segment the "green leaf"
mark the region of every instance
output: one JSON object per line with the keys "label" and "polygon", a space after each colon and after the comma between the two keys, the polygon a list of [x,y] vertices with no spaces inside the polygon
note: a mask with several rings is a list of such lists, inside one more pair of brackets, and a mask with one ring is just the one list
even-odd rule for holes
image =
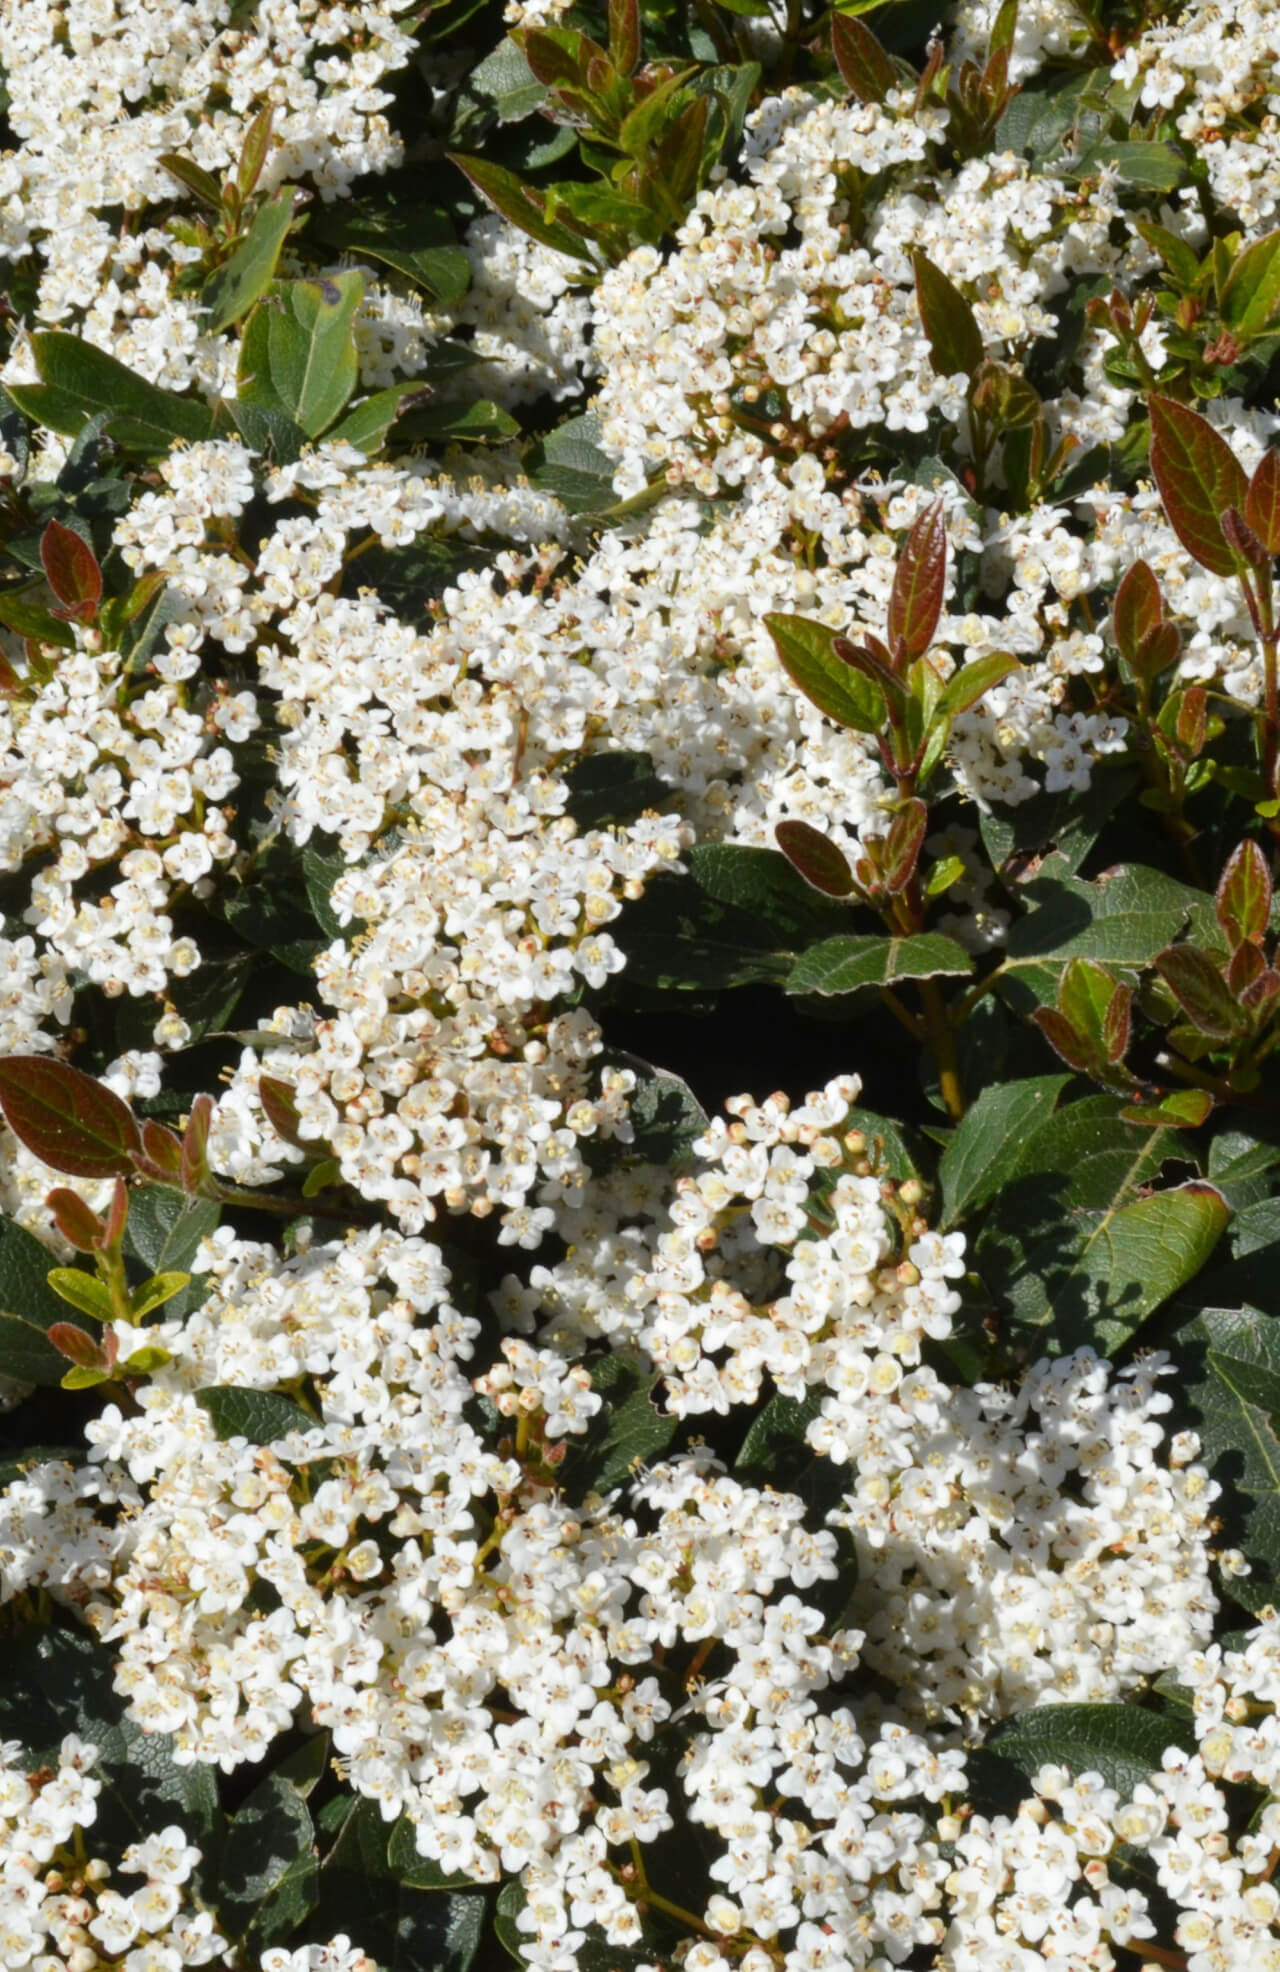
{"label": "green leaf", "polygon": [[7,1123],[25,1147],[53,1168],[65,1174],[93,1179],[131,1175],[133,1168],[131,1152],[141,1147],[141,1136],[137,1122],[127,1104],[107,1086],[66,1063],[41,1055],[14,1055],[0,1061],[0,1108]]}
{"label": "green leaf", "polygon": [[899,980],[971,973],[972,958],[956,941],[940,934],[927,933],[906,937],[844,935],[826,939],[806,950],[791,968],[784,985],[789,994],[813,993],[830,995],[852,992],[867,986],[887,986]]}
{"label": "green leaf", "polygon": [[167,1187],[146,1186],[132,1192],[125,1242],[135,1256],[153,1273],[189,1269],[202,1240],[217,1228],[222,1208],[216,1200],[189,1198]]}
{"label": "green leaf", "polygon": [[[1230,1218],[1229,1206],[1216,1188],[1199,1180],[1146,1196],[1133,1196],[1152,1159],[1151,1145],[1138,1145],[1110,1200],[1091,1209],[1074,1204],[1080,1183],[1059,1172],[1057,1185],[1017,1186],[1017,1200],[1025,1219],[1015,1238],[1021,1261],[1010,1270],[1004,1292],[1007,1317],[1014,1327],[1037,1330],[1053,1354],[1088,1342],[1107,1355],[1129,1340],[1150,1316],[1203,1268]],[[1011,1194],[1001,1204],[1006,1232],[1014,1202]],[[1163,1130],[1147,1133],[1133,1125],[1119,1124],[1139,1136],[1165,1137]],[[1039,1133],[1040,1149],[1051,1132]]]}
{"label": "green leaf", "polygon": [[82,1269],[69,1267],[54,1267],[48,1273],[48,1284],[60,1298],[91,1319],[100,1322],[110,1322],[115,1314],[115,1308],[110,1291],[104,1282],[94,1274]]}
{"label": "green leaf", "polygon": [[1052,1113],[1058,1098],[1071,1079],[1068,1075],[1054,1074],[984,1088],[953,1132],[938,1168],[942,1230],[948,1230],[990,1201],[1017,1176],[1031,1140]]}
{"label": "green leaf", "polygon": [[204,334],[219,334],[246,314],[273,281],[280,253],[293,216],[295,189],[286,185],[260,207],[238,249],[209,277],[201,291],[201,304],[209,312],[202,326]]}
{"label": "green leaf", "polygon": [[254,312],[242,342],[239,394],[245,401],[283,410],[311,438],[319,436],[340,414],[358,383],[358,361],[351,324],[363,296],[363,276],[355,270],[312,281],[274,282]]}
{"label": "green leaf", "polygon": [[570,419],[547,435],[531,458],[530,476],[535,486],[558,497],[571,513],[601,513],[614,501],[613,478],[617,464],[599,445],[601,429],[599,418],[591,412]]}
{"label": "green leaf", "polygon": [[1248,342],[1267,332],[1280,314],[1280,230],[1275,230],[1250,243],[1234,260],[1219,297],[1219,310],[1222,321],[1241,342]]}
{"label": "green leaf", "polygon": [[1230,577],[1237,571],[1238,558],[1222,536],[1221,516],[1228,507],[1243,511],[1247,503],[1249,481],[1226,441],[1202,415],[1170,398],[1153,392],[1148,399],[1152,427],[1151,468],[1171,525],[1189,554],[1219,576]]}
{"label": "green leaf", "polygon": [[1202,1455],[1210,1470],[1230,1475],[1228,1500],[1233,1522],[1229,1532],[1254,1564],[1260,1601],[1275,1600],[1267,1585],[1280,1583],[1280,1380],[1280,1321],[1254,1307],[1225,1308],[1208,1306],[1177,1331],[1178,1358],[1187,1368],[1184,1394],[1202,1442]]}
{"label": "green leaf", "polygon": [[573,1439],[567,1472],[577,1486],[604,1494],[625,1484],[633,1466],[654,1460],[668,1449],[680,1424],[678,1418],[659,1412],[652,1397],[660,1380],[621,1354],[608,1354],[592,1365],[592,1387],[605,1401],[583,1437]]}
{"label": "green leaf", "polygon": [[488,160],[455,152],[447,155],[496,211],[540,243],[575,259],[594,264],[590,250],[582,236],[560,221],[547,218],[544,200],[503,167]]}
{"label": "green leaf", "polygon": [[444,401],[416,407],[406,414],[397,432],[397,440],[414,444],[434,444],[452,441],[493,442],[512,436],[519,428],[517,421],[507,412],[488,399],[475,399],[465,402]]}
{"label": "green leaf", "polygon": [[27,416],[53,430],[74,436],[88,420],[103,412],[109,413],[106,431],[124,447],[153,456],[167,452],[175,440],[195,442],[209,438],[213,431],[212,413],[202,401],[180,396],[150,383],[89,342],[61,331],[40,331],[31,336],[31,350],[41,378],[40,384],[10,384],[7,393]]}
{"label": "green leaf", "polygon": [[967,663],[957,670],[944,686],[937,704],[935,717],[949,721],[975,706],[985,694],[1021,667],[1021,660],[1008,652],[992,651]]}
{"label": "green leaf", "polygon": [[386,388],[369,396],[353,407],[325,434],[329,442],[348,442],[369,454],[375,453],[385,441],[388,432],[407,402],[425,394],[422,382],[411,382]]}
{"label": "green leaf", "polygon": [[134,1320],[139,1320],[159,1307],[169,1303],[189,1285],[191,1280],[190,1274],[180,1271],[172,1271],[154,1275],[141,1284],[132,1294],[131,1315]]}
{"label": "green leaf", "polygon": [[[414,1821],[406,1814],[400,1816],[391,1829],[386,1851],[389,1870],[405,1887],[434,1892],[474,1888],[474,1879],[463,1875],[451,1875],[444,1872],[438,1862],[419,1853],[417,1848]],[[370,1809],[374,1804],[366,1801],[359,1805]]]}
{"label": "green leaf", "polygon": [[[1243,1208],[1268,1198],[1270,1189],[1267,1176],[1280,1162],[1280,1145],[1260,1140],[1241,1130],[1228,1130],[1215,1137],[1209,1148],[1206,1174],[1227,1199],[1234,1213],[1239,1214]],[[1233,1226],[1233,1236],[1239,1225],[1238,1216]]]}
{"label": "green leaf", "polygon": [[181,1825],[188,1839],[204,1853],[193,1882],[198,1895],[214,1880],[223,1825],[214,1771],[206,1765],[180,1766],[175,1763],[171,1735],[141,1729],[126,1714],[124,1698],[114,1688],[115,1653],[81,1627],[21,1626],[5,1642],[4,1675],[0,1682],[0,1738],[19,1741],[31,1767],[57,1763],[63,1736],[73,1732],[99,1749],[89,1773],[100,1785],[91,1837],[95,1853],[111,1853],[175,1821]]}
{"label": "green leaf", "polygon": [[805,1440],[805,1433],[810,1422],[820,1414],[826,1391],[821,1386],[799,1399],[776,1393],[756,1411],[734,1462],[734,1472],[743,1479],[762,1478],[768,1483],[776,1485],[780,1476],[790,1477],[789,1469],[800,1469],[811,1455]]}
{"label": "green leaf", "polygon": [[838,634],[822,624],[796,615],[769,614],[764,618],[784,670],[802,693],[837,724],[868,733],[878,733],[887,718],[883,696],[875,684],[836,655],[832,646]]}
{"label": "green leaf", "polygon": [[621,750],[587,755],[560,771],[569,791],[566,809],[581,830],[598,829],[609,824],[629,821],[647,809],[670,811],[676,799],[672,786],[657,775],[649,753]]}
{"label": "green leaf", "polygon": [[463,85],[465,93],[488,101],[499,124],[522,120],[539,109],[548,94],[545,86],[534,76],[522,49],[508,36],[473,70]]}
{"label": "green leaf", "polygon": [[970,304],[945,274],[920,250],[912,255],[919,312],[929,345],[933,369],[941,377],[963,374],[972,379],[982,363],[984,352],[982,335]]}
{"label": "green leaf", "polygon": [[311,1816],[297,1789],[287,1780],[273,1773],[256,1788],[228,1825],[220,1875],[220,1894],[215,1906],[220,1929],[247,1954],[257,1954],[283,1942],[301,1925],[319,1900],[318,1867]]}
{"label": "green leaf", "polygon": [[1043,876],[1026,889],[1039,906],[1009,928],[1002,990],[1009,986],[1011,1003],[1054,1000],[1063,969],[1073,957],[1087,958],[1104,965],[1138,969],[1151,965],[1157,954],[1172,943],[1203,896],[1160,872],[1138,865],[1120,865],[1090,882],[1071,877],[1059,883]]}
{"label": "green leaf", "polygon": [[654,1066],[625,1051],[606,1049],[598,1059],[600,1067],[624,1067],[632,1070],[638,1078],[629,1101],[629,1116],[634,1134],[632,1142],[626,1146],[602,1145],[599,1149],[610,1152],[610,1161],[615,1161],[620,1147],[627,1163],[643,1162],[677,1169],[693,1160],[693,1145],[709,1128],[708,1115],[687,1083],[680,1076]]}
{"label": "green leaf", "polygon": [[1190,176],[1187,164],[1173,145],[1160,142],[1111,140],[1107,139],[1093,145],[1065,175],[1073,178],[1096,177],[1103,166],[1114,166],[1121,182],[1149,191],[1172,192]]}
{"label": "green leaf", "polygon": [[0,1374],[28,1383],[56,1388],[65,1368],[65,1360],[47,1339],[48,1329],[66,1321],[66,1303],[48,1284],[47,1277],[55,1256],[39,1240],[12,1221],[0,1219]]}
{"label": "green leaf", "polygon": [[322,933],[331,940],[349,938],[354,927],[351,923],[344,927],[333,912],[330,900],[336,882],[349,866],[340,850],[326,851],[314,837],[303,849],[301,858],[303,879],[310,911]]}
{"label": "green leaf", "polygon": [[451,304],[460,298],[470,283],[470,260],[457,241],[447,210],[425,200],[421,183],[411,174],[397,173],[374,183],[356,199],[338,201],[311,209],[306,235],[357,259],[369,259],[391,268],[431,295],[436,304]]}
{"label": "green leaf", "polygon": [[1189,1724],[1156,1715],[1129,1704],[1056,1704],[1039,1707],[997,1724],[985,1742],[985,1751],[1013,1765],[1029,1782],[1043,1765],[1066,1767],[1074,1777],[1094,1770],[1125,1799],[1162,1770],[1164,1749],[1174,1745],[1193,1752],[1196,1738]]}
{"label": "green leaf", "polygon": [[252,1444],[269,1445],[295,1432],[305,1432],[316,1428],[318,1421],[290,1399],[277,1391],[248,1389],[240,1386],[210,1386],[195,1392],[196,1401],[210,1416],[219,1440],[242,1437]]}

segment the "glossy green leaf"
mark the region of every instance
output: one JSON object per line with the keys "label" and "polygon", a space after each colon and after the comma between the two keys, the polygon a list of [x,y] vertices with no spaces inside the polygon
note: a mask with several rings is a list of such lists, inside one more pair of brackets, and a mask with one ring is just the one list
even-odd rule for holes
{"label": "glossy green leaf", "polygon": [[310,438],[320,435],[340,415],[358,381],[358,361],[352,330],[353,318],[363,296],[363,275],[353,270],[314,281],[274,282],[254,313],[243,338],[240,371],[240,395],[248,402],[282,409]]}
{"label": "glossy green leaf", "polygon": [[223,1853],[216,1911],[219,1928],[248,1955],[256,1956],[289,1938],[319,1901],[318,1868],[311,1814],[297,1789],[286,1779],[272,1773],[256,1787],[228,1825]]}
{"label": "glossy green leaf", "polygon": [[407,174],[391,174],[363,189],[358,199],[342,200],[311,209],[306,235],[357,260],[372,261],[391,269],[428,293],[437,304],[447,305],[459,299],[469,286],[471,268],[467,254],[457,242],[452,222],[444,209],[424,200],[421,185]]}
{"label": "glossy green leaf", "polygon": [[680,1420],[659,1409],[660,1381],[620,1354],[609,1354],[597,1361],[592,1368],[592,1386],[604,1399],[603,1409],[595,1415],[586,1434],[572,1440],[572,1459],[566,1470],[570,1481],[603,1495],[624,1484],[634,1468],[657,1460],[670,1447]]}
{"label": "glossy green leaf", "polygon": [[8,394],[33,421],[74,437],[88,421],[103,412],[108,414],[107,430],[122,446],[153,456],[165,454],[176,440],[192,443],[211,437],[213,429],[212,413],[201,400],[181,396],[150,383],[94,345],[63,331],[38,331],[31,338],[31,349],[41,380],[39,384],[7,384]]}
{"label": "glossy green leaf", "polygon": [[1219,310],[1223,324],[1242,342],[1249,342],[1271,329],[1280,315],[1280,230],[1274,230],[1250,243],[1235,257],[1219,298]]}
{"label": "glossy green leaf", "polygon": [[131,1315],[134,1320],[139,1320],[163,1305],[170,1302],[190,1284],[191,1275],[178,1270],[154,1275],[142,1283],[133,1293],[131,1301]]}
{"label": "glossy green leaf", "polygon": [[316,1428],[317,1421],[289,1398],[274,1390],[257,1390],[233,1386],[211,1386],[196,1391],[195,1400],[210,1416],[217,1436],[224,1440],[242,1436],[251,1444],[271,1444],[293,1432],[305,1432]]}
{"label": "glossy green leaf", "polygon": [[17,1741],[24,1748],[27,1766],[57,1765],[64,1735],[75,1733],[98,1750],[86,1774],[99,1785],[91,1831],[95,1854],[113,1854],[175,1822],[181,1826],[188,1841],[204,1852],[186,1889],[197,1896],[207,1895],[217,1863],[223,1825],[214,1770],[205,1764],[177,1765],[171,1735],[143,1729],[127,1714],[125,1697],[115,1689],[116,1653],[81,1626],[52,1623],[33,1626],[19,1624],[5,1641],[4,1674],[0,1681],[0,1739]]}
{"label": "glossy green leaf", "polygon": [[1110,1704],[1056,1704],[1043,1706],[998,1723],[986,1739],[984,1751],[1012,1764],[1028,1783],[1042,1766],[1065,1767],[1073,1777],[1096,1771],[1124,1800],[1162,1771],[1164,1750],[1173,1745],[1192,1751],[1195,1736],[1188,1726],[1123,1703]]}
{"label": "glossy green leaf", "polygon": [[1254,1590],[1250,1603],[1276,1600],[1280,1576],[1280,1321],[1254,1307],[1206,1306],[1176,1333],[1178,1359],[1187,1366],[1184,1395],[1202,1442],[1203,1456],[1211,1471],[1225,1466],[1231,1475],[1227,1504],[1233,1517],[1228,1532],[1255,1565],[1254,1584],[1230,1584],[1233,1597]]}
{"label": "glossy green leaf", "polygon": [[975,706],[986,694],[1021,667],[1021,660],[1011,653],[993,650],[961,666],[947,681],[938,700],[934,717],[940,721],[949,721]]}
{"label": "glossy green leaf", "polygon": [[912,258],[920,317],[928,340],[933,368],[940,377],[961,374],[973,379],[982,362],[985,351],[982,336],[972,307],[947,276],[921,251],[916,251]]}
{"label": "glossy green leaf", "polygon": [[11,1220],[0,1220],[0,1373],[17,1381],[45,1386],[57,1386],[66,1363],[47,1339],[49,1328],[66,1321],[67,1305],[48,1284],[47,1277],[55,1257],[45,1245]]}
{"label": "glossy green leaf", "polygon": [[1236,572],[1237,558],[1222,536],[1221,517],[1227,507],[1246,508],[1249,485],[1243,469],[1223,437],[1199,413],[1163,395],[1152,393],[1148,399],[1152,425],[1151,469],[1175,533],[1195,559],[1218,575],[1230,576]]}
{"label": "glossy green leaf", "polygon": [[1203,1269],[1226,1226],[1231,1212],[1219,1191],[1200,1180],[1180,1186],[1133,1199],[1112,1208],[1080,1213],[1062,1226],[1049,1249],[1039,1248],[1008,1291],[1007,1312],[1012,1325],[1036,1331],[1054,1354],[1087,1342],[1109,1355],[1139,1331],[1145,1321]]}
{"label": "glossy green leaf", "polygon": [[1203,902],[1203,895],[1157,871],[1137,865],[1120,865],[1090,882],[1071,876],[1061,883],[1042,878],[1031,887],[1038,906],[1009,927],[1002,987],[1016,1005],[1055,1000],[1062,970],[1071,959],[1081,956],[1107,966],[1137,969],[1149,966],[1161,950],[1173,943],[1185,925],[1193,907]]}
{"label": "glossy green leaf", "polygon": [[837,634],[826,626],[801,616],[772,614],[764,619],[786,674],[806,697],[837,724],[867,733],[877,733],[886,719],[883,694],[872,681],[842,661],[832,650]]}
{"label": "glossy green leaf", "polygon": [[956,941],[940,934],[927,933],[905,937],[845,935],[829,938],[809,948],[791,969],[784,983],[787,993],[831,995],[852,992],[867,986],[886,986],[902,980],[968,974],[973,970],[972,959]]}
{"label": "glossy green leaf", "polygon": [[1052,1114],[1057,1100],[1071,1077],[1055,1074],[990,1086],[980,1092],[950,1138],[938,1169],[943,1231],[951,1228],[986,1204],[1019,1173],[1031,1140]]}
{"label": "glossy green leaf", "polygon": [[391,427],[407,405],[426,396],[421,382],[411,382],[386,388],[372,394],[350,409],[325,435],[330,442],[347,442],[372,455],[384,444]]}
{"label": "glossy green leaf", "polygon": [[1101,167],[1114,167],[1116,174],[1123,183],[1148,191],[1171,192],[1187,180],[1188,170],[1185,162],[1173,145],[1155,141],[1106,139],[1092,146],[1068,175],[1079,178],[1098,176]]}
{"label": "glossy green leaf", "polygon": [[279,257],[293,217],[295,188],[285,186],[259,208],[243,240],[229,259],[212,274],[201,291],[201,304],[209,312],[201,327],[206,334],[220,334],[246,314],[274,279]]}
{"label": "glossy green leaf", "polygon": [[55,1293],[79,1312],[96,1321],[105,1323],[112,1320],[116,1311],[109,1289],[97,1275],[80,1268],[55,1267],[48,1273],[48,1283]]}
{"label": "glossy green leaf", "polygon": [[455,164],[494,209],[541,244],[582,261],[593,263],[593,256],[582,235],[557,219],[547,219],[544,200],[524,186],[513,173],[487,159],[450,152],[450,161]]}

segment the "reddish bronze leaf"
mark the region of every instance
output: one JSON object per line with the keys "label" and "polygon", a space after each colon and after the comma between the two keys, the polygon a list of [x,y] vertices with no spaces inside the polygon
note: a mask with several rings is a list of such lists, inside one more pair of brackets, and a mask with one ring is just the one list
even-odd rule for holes
{"label": "reddish bronze leaf", "polygon": [[1280,553],[1280,453],[1268,448],[1261,458],[1250,482],[1244,506],[1244,518],[1270,555]]}
{"label": "reddish bronze leaf", "polygon": [[1259,944],[1267,932],[1272,900],[1272,883],[1266,856],[1256,840],[1248,837],[1237,846],[1226,864],[1215,895],[1215,908],[1218,921],[1233,952],[1244,943]]}
{"label": "reddish bronze leaf", "polygon": [[209,1129],[214,1107],[212,1098],[206,1093],[196,1097],[189,1115],[181,1147],[180,1169],[183,1189],[189,1193],[196,1193],[209,1174],[207,1150]]}
{"label": "reddish bronze leaf", "polygon": [[77,1177],[98,1178],[129,1175],[133,1168],[132,1152],[141,1148],[141,1132],[127,1104],[111,1090],[73,1066],[42,1056],[14,1055],[0,1062],[0,1109],[13,1132],[26,1147],[54,1169]]}
{"label": "reddish bronze leaf", "polygon": [[1270,555],[1252,528],[1237,508],[1229,506],[1221,516],[1222,535],[1229,547],[1233,549],[1254,567],[1260,568],[1269,565]]}
{"label": "reddish bronze leaf", "polygon": [[[775,826],[775,839],[783,854],[808,884],[829,897],[843,898],[853,895],[858,888],[846,857],[838,846],[818,830],[801,820],[784,820]],[[264,1095],[264,1106],[279,1134],[284,1134],[271,1112]],[[296,1128],[296,1108],[293,1113]]]}
{"label": "reddish bronze leaf", "polygon": [[102,593],[102,574],[92,549],[79,533],[55,520],[49,520],[41,537],[40,554],[48,582],[67,616],[92,620]]}
{"label": "reddish bronze leaf", "polygon": [[143,1122],[141,1129],[141,1149],[134,1157],[135,1168],[142,1174],[162,1184],[176,1186],[180,1184],[181,1145],[176,1133],[149,1118]]}
{"label": "reddish bronze leaf", "polygon": [[1182,635],[1177,623],[1167,620],[1157,624],[1142,637],[1132,662],[1135,673],[1150,682],[1177,661],[1182,649]]}
{"label": "reddish bronze leaf", "polygon": [[108,1366],[108,1359],[99,1340],[75,1324],[66,1322],[55,1322],[46,1331],[47,1338],[54,1348],[65,1357],[83,1367],[103,1368]]}
{"label": "reddish bronze leaf", "polygon": [[836,13],[832,22],[832,51],[839,73],[851,91],[864,103],[883,103],[888,93],[895,85],[897,78],[889,57],[872,31],[858,17]]}
{"label": "reddish bronze leaf", "polygon": [[259,1079],[259,1098],[264,1112],[271,1126],[282,1139],[300,1149],[315,1148],[306,1144],[299,1134],[299,1121],[293,1085],[281,1079],[263,1074]]}
{"label": "reddish bronze leaf", "polygon": [[894,815],[881,856],[881,873],[886,887],[892,894],[904,890],[914,875],[928,828],[929,817],[927,805],[921,800],[913,797],[904,803]]}
{"label": "reddish bronze leaf", "polygon": [[1136,667],[1138,649],[1144,637],[1162,622],[1163,604],[1158,580],[1147,562],[1140,559],[1133,563],[1117,589],[1113,611],[1114,634],[1116,645],[1128,662]]}
{"label": "reddish bronze leaf", "polygon": [[1248,497],[1248,483],[1242,467],[1224,439],[1199,413],[1165,396],[1153,393],[1149,399],[1152,429],[1151,468],[1173,529],[1193,557],[1216,574],[1228,577],[1237,571],[1239,557],[1223,537],[1222,516],[1230,506],[1243,511]]}
{"label": "reddish bronze leaf", "polygon": [[59,1187],[47,1193],[45,1204],[52,1214],[56,1227],[75,1249],[86,1254],[95,1250],[103,1229],[103,1223],[77,1192]]}
{"label": "reddish bronze leaf", "polygon": [[915,518],[897,561],[888,610],[888,644],[896,666],[924,655],[932,641],[941,613],[945,589],[947,542],[943,503],[938,499]]}
{"label": "reddish bronze leaf", "polygon": [[1191,944],[1170,946],[1156,957],[1155,966],[1197,1030],[1208,1037],[1223,1040],[1239,1036],[1247,1024],[1221,973],[1208,955]]}

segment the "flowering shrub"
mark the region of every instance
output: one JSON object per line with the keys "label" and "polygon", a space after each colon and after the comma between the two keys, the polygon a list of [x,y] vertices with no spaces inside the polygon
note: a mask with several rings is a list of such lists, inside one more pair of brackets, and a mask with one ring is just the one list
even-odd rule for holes
{"label": "flowering shrub", "polygon": [[1273,1283],[1280,1244],[1280,599],[1280,14],[1248,0],[955,0],[940,27],[916,1],[566,0],[265,0],[9,0],[0,44],[0,1960],[36,1972],[483,1972],[506,1960],[548,1972],[1280,1971],[1280,1351]]}

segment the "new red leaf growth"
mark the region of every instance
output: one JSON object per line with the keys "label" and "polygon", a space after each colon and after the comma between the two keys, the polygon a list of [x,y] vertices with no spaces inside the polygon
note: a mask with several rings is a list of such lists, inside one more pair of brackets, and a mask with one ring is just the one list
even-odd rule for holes
{"label": "new red leaf growth", "polygon": [[139,1127],[126,1103],[104,1085],[70,1065],[42,1056],[14,1055],[0,1062],[0,1107],[7,1123],[26,1148],[54,1169],[75,1177],[100,1178],[129,1175],[133,1169],[133,1153],[143,1147]]}
{"label": "new red leaf growth", "polygon": [[901,668],[911,660],[923,656],[931,645],[941,613],[945,590],[947,542],[943,503],[937,499],[915,519],[899,556],[891,592],[888,613],[888,644],[895,666]]}
{"label": "new red leaf growth", "polygon": [[1232,576],[1239,567],[1238,554],[1223,537],[1222,518],[1228,507],[1243,511],[1250,491],[1244,471],[1227,443],[1202,415],[1168,397],[1154,393],[1149,398],[1152,430],[1151,467],[1171,525],[1183,544],[1196,560],[1220,576]]}

